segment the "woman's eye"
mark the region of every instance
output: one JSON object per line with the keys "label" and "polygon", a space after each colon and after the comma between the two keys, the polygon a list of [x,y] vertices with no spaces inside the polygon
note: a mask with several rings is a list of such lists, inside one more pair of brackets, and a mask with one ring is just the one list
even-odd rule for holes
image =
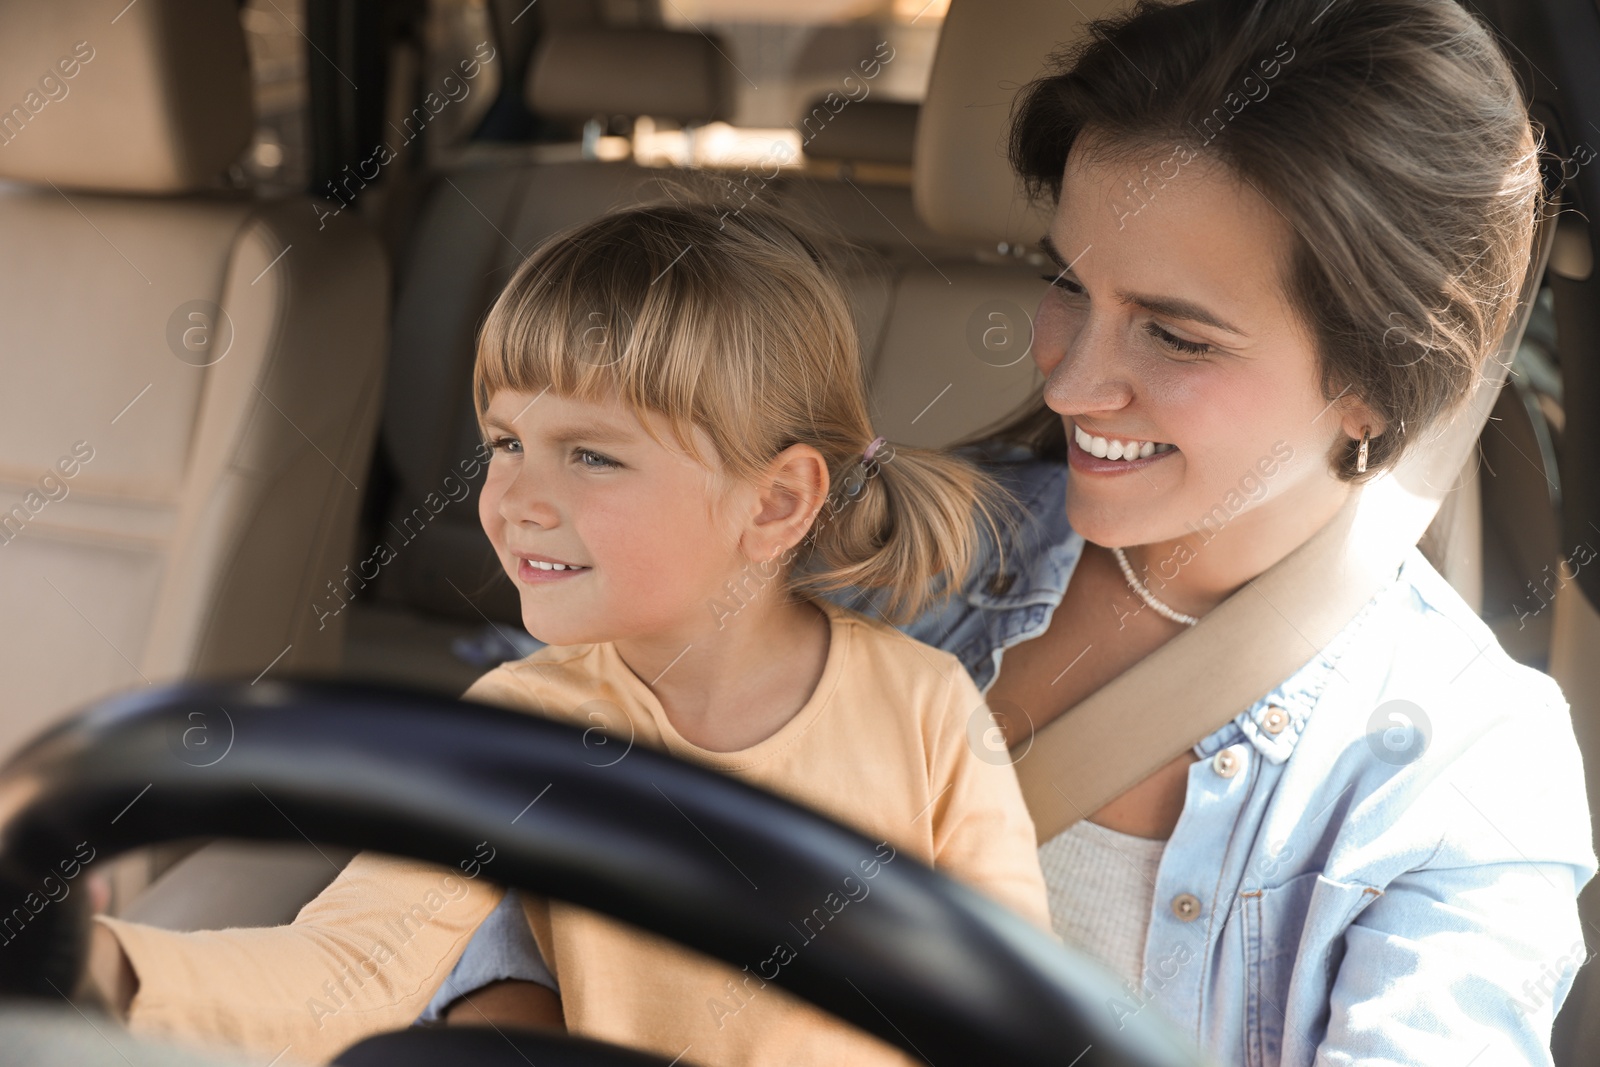
{"label": "woman's eye", "polygon": [[1068,279],[1061,273],[1054,274],[1041,274],[1040,277],[1055,287],[1073,296],[1082,296],[1085,292],[1082,286],[1075,282]]}
{"label": "woman's eye", "polygon": [[579,465],[591,470],[606,470],[618,468],[620,464],[601,454],[585,448],[576,448],[573,453],[573,457]]}
{"label": "woman's eye", "polygon": [[490,440],[489,445],[493,451],[511,454],[521,454],[521,444],[519,440],[513,437],[501,437]]}
{"label": "woman's eye", "polygon": [[1176,351],[1192,355],[1201,355],[1211,351],[1211,346],[1205,343],[1189,341],[1172,334],[1153,322],[1148,322],[1145,328],[1148,334],[1164,346]]}

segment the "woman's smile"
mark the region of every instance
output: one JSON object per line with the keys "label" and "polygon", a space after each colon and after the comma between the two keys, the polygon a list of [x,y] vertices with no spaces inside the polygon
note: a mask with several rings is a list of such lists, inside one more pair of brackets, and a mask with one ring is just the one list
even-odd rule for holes
{"label": "woman's smile", "polygon": [[1136,470],[1143,470],[1178,452],[1176,446],[1165,443],[1118,438],[1109,438],[1091,434],[1074,422],[1068,435],[1068,463],[1074,469],[1083,473],[1116,475]]}

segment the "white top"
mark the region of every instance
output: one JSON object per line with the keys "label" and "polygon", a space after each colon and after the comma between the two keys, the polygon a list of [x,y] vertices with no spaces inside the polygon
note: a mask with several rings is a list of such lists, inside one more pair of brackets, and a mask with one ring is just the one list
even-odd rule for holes
{"label": "white top", "polygon": [[1150,921],[1157,871],[1168,841],[1133,836],[1081,819],[1039,848],[1039,857],[1046,881],[1053,928],[1066,944],[1079,949],[1100,960],[1136,989],[1141,987],[1144,968],[1144,946]]}

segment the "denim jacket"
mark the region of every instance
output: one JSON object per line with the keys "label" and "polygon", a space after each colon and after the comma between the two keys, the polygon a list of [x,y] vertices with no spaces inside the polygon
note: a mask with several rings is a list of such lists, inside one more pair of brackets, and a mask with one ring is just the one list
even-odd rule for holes
{"label": "denim jacket", "polygon": [[[1195,745],[1183,810],[1159,864],[1145,948],[1143,982],[1104,1006],[1118,1023],[1153,1005],[1220,1064],[1251,1067],[1371,1064],[1465,1067],[1548,1064],[1551,1024],[1587,955],[1575,895],[1597,872],[1582,765],[1564,697],[1551,677],[1510,660],[1482,621],[1415,548],[1395,576],[1322,651],[1267,694]],[[1020,527],[1005,538],[1009,582],[1001,584],[992,543],[957,595],[905,626],[906,633],[956,654],[987,693],[1007,648],[1044,632],[1085,545],[1065,520],[1066,469],[1010,448],[974,453],[1019,500]],[[499,951],[521,934],[520,909],[510,894],[466,951],[430,1011],[498,976],[554,983],[535,953]]]}
{"label": "denim jacket", "polygon": [[[1575,896],[1597,871],[1582,764],[1564,698],[1553,678],[1510,659],[1477,615],[1415,548],[1395,576],[1317,656],[1193,747],[1184,806],[1158,867],[1141,983],[1104,1007],[1119,1022],[1151,1005],[1185,1030],[1218,1063],[1253,1067],[1352,1064],[1458,1065],[1548,1064],[1551,1023],[1587,956]],[[910,635],[956,654],[987,693],[1006,649],[1045,631],[1085,543],[1065,520],[1066,469],[1016,450],[988,451],[986,465],[1019,499],[1025,524],[1009,541],[1010,586],[996,589],[992,556],[956,596],[904,628]]]}

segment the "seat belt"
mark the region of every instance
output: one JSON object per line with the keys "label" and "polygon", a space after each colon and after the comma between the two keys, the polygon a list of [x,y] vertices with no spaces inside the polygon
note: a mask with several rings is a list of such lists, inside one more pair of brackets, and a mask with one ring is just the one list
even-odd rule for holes
{"label": "seat belt", "polygon": [[1189,628],[1035,733],[1032,743],[1015,766],[1041,845],[1141,782],[1264,697],[1324,648],[1395,575],[1401,563],[1427,530],[1454,478],[1477,476],[1467,465],[1523,335],[1547,263],[1560,204],[1558,189],[1536,227],[1530,263],[1512,322],[1465,410],[1409,453],[1395,468],[1354,489],[1334,517],[1310,539],[1233,594]]}

